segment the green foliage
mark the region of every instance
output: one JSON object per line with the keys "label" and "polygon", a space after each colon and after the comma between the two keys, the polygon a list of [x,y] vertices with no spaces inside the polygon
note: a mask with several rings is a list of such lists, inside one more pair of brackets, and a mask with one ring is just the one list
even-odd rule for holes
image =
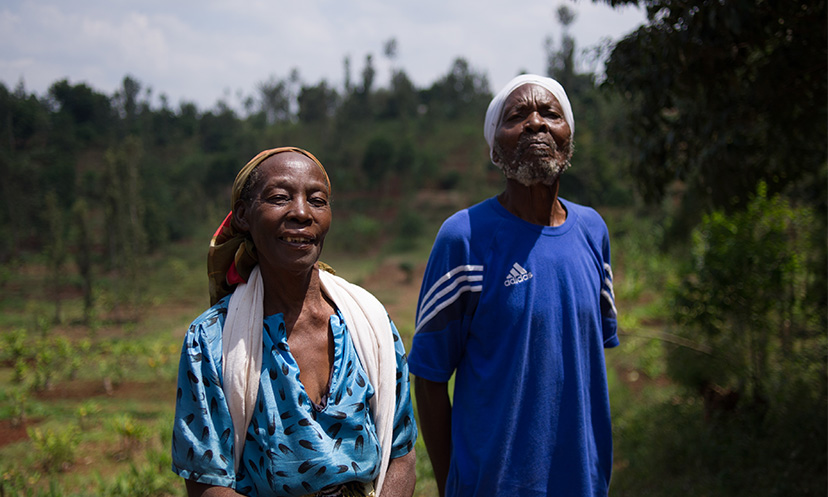
{"label": "green foliage", "polygon": [[42,333],[40,337],[32,336],[26,329],[15,329],[5,334],[0,351],[0,357],[13,365],[14,372],[12,378],[13,383],[39,391],[51,389],[55,379],[67,375],[71,372],[71,365],[74,358],[74,349],[71,342],[63,336],[55,336],[49,333]]}
{"label": "green foliage", "polygon": [[171,457],[168,465],[147,464],[141,465],[132,464],[129,471],[118,476],[114,482],[103,490],[101,495],[105,497],[165,497],[169,495],[171,489],[182,485],[179,478],[170,471],[171,463]]}
{"label": "green foliage", "polygon": [[665,197],[676,180],[687,186],[687,200],[699,203],[701,210],[690,205],[683,213],[697,221],[701,212],[744,205],[761,180],[773,194],[795,185],[810,184],[808,196],[825,201],[825,183],[811,183],[808,178],[826,166],[828,45],[825,1],[786,1],[744,0],[727,2],[700,0],[605,0],[612,5],[637,4],[646,7],[649,22],[616,44],[606,65],[607,84],[625,99],[627,114],[625,135],[629,140],[633,175],[646,200],[657,201]]}
{"label": "green foliage", "polygon": [[825,437],[825,402],[814,402],[812,394],[797,401],[787,397],[783,403],[791,408],[781,417],[770,417],[761,422],[745,414],[705,421],[701,403],[688,401],[644,402],[639,399],[624,405],[624,410],[614,409],[613,426],[615,445],[615,465],[610,494],[621,497],[638,496],[704,495],[710,497],[728,497],[736,495],[750,495],[758,497],[815,496],[824,495],[826,478]]}
{"label": "green foliage", "polygon": [[144,443],[149,435],[149,431],[146,425],[141,423],[128,413],[120,413],[109,420],[110,428],[120,437],[122,454],[130,455]]}
{"label": "green foliage", "polygon": [[80,404],[75,411],[75,415],[78,425],[81,430],[87,430],[90,426],[90,420],[100,414],[101,408],[99,404],[92,400],[87,400]]}
{"label": "green foliage", "polygon": [[[712,357],[697,357],[684,350],[676,350],[671,360],[672,376],[693,389],[712,383],[748,394],[756,401],[774,401],[780,392],[767,390],[771,385],[778,384],[779,374],[791,380],[788,359],[801,351],[825,346],[818,341],[823,333],[818,316],[825,314],[825,302],[816,304],[808,301],[806,295],[812,277],[815,234],[818,229],[812,213],[806,209],[794,207],[780,196],[768,197],[764,184],[760,184],[758,192],[743,211],[728,215],[720,211],[707,215],[693,235],[693,258],[679,285],[673,289],[675,318],[685,336],[708,345],[712,351]],[[821,362],[820,353],[812,353],[810,358]]]}
{"label": "green foliage", "polygon": [[348,253],[355,253],[364,252],[378,247],[382,226],[376,219],[363,215],[358,214],[347,219],[339,219],[332,225],[332,229],[328,236],[330,239],[329,245],[337,251],[342,251]]}
{"label": "green foliage", "polygon": [[72,425],[58,430],[34,428],[27,429],[28,434],[37,452],[40,463],[43,469],[48,472],[64,471],[75,461],[76,451],[80,442],[77,429]]}

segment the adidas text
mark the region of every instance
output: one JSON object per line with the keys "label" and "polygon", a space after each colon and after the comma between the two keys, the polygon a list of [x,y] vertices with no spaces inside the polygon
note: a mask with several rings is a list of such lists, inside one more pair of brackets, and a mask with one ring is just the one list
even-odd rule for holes
{"label": "adidas text", "polygon": [[512,268],[504,283],[505,286],[512,286],[526,281],[532,278],[533,274],[522,267],[518,263],[514,263]]}

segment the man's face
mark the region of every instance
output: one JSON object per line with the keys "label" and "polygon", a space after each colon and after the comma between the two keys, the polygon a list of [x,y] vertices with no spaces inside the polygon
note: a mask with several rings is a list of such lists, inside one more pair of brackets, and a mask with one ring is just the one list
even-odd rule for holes
{"label": "man's face", "polygon": [[501,122],[495,134],[493,148],[493,157],[495,164],[503,170],[505,176],[528,186],[539,183],[552,184],[569,165],[572,149],[570,125],[563,118],[563,110],[559,101],[549,90],[534,84],[524,84],[511,93],[504,104]]}

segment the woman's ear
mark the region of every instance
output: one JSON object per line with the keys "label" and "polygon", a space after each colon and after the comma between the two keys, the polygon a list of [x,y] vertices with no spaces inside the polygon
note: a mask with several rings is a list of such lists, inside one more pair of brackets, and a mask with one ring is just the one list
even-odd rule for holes
{"label": "woman's ear", "polygon": [[235,204],[233,208],[233,222],[238,230],[244,232],[249,232],[249,223],[246,218],[247,214],[247,207],[245,202],[239,199]]}

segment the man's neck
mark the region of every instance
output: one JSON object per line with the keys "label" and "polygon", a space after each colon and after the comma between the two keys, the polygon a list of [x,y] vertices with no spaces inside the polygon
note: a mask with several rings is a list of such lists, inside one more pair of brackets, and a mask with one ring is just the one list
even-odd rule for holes
{"label": "man's neck", "polygon": [[566,219],[567,213],[558,199],[559,178],[551,185],[538,184],[527,186],[508,178],[505,191],[498,196],[498,200],[503,207],[516,216],[528,222],[544,226],[560,226]]}

